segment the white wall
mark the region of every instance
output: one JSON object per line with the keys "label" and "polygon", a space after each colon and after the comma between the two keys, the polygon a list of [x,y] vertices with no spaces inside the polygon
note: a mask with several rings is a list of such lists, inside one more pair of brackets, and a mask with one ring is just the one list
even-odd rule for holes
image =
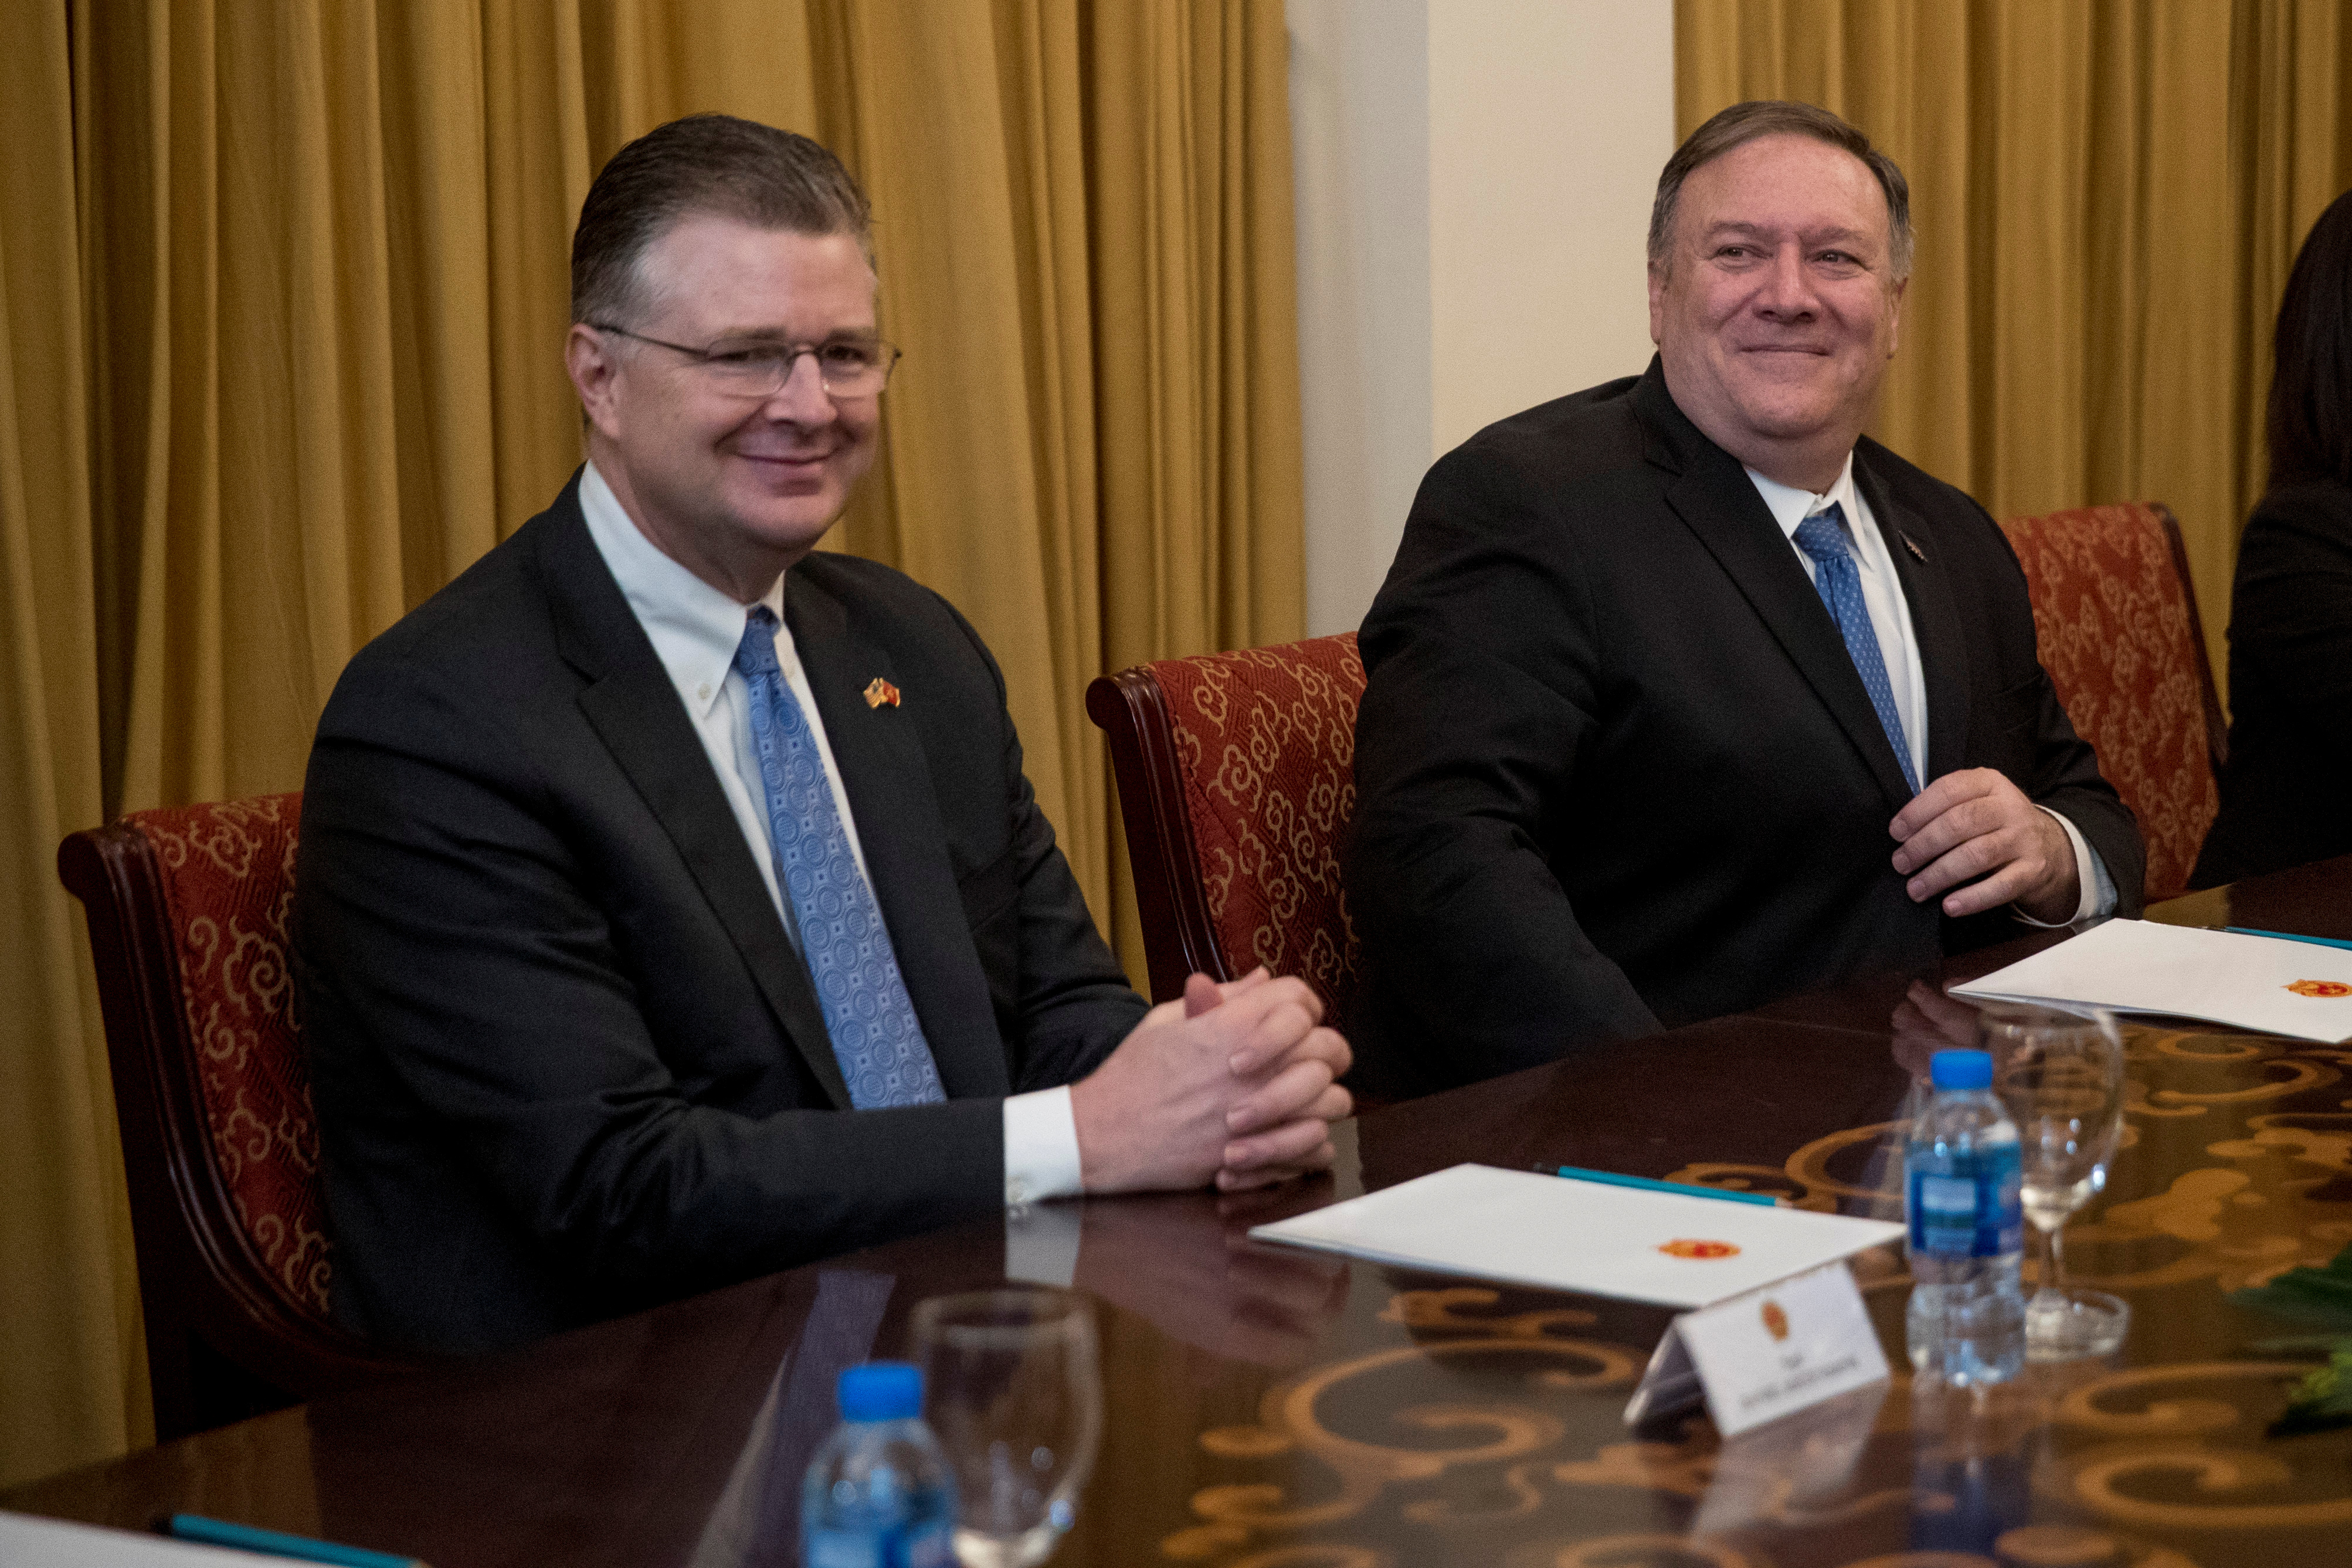
{"label": "white wall", "polygon": [[1433,426],[1428,0],[1287,0],[1301,359],[1308,629],[1314,636],[1351,629],[1359,623],[1394,552],[1407,505],[1432,456],[1428,437]]}
{"label": "white wall", "polygon": [[1658,0],[1288,0],[1304,402],[1308,630],[1320,635],[1357,626],[1391,561],[1412,494],[1428,462],[1487,422],[1550,397],[1641,369],[1649,356],[1642,244],[1655,174],[1673,147],[1672,5]]}

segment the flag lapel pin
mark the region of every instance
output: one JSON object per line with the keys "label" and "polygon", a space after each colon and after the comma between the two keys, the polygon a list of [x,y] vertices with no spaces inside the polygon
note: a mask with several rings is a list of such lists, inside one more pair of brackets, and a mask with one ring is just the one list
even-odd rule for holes
{"label": "flag lapel pin", "polygon": [[886,704],[896,707],[900,704],[901,698],[898,689],[887,679],[877,676],[864,689],[863,695],[869,708],[878,708]]}

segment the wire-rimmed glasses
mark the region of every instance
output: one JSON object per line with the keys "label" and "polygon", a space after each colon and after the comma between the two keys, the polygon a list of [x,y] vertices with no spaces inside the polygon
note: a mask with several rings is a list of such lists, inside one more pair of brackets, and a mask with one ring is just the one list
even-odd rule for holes
{"label": "wire-rimmed glasses", "polygon": [[878,395],[885,388],[902,351],[877,337],[850,336],[802,343],[756,337],[719,339],[702,349],[676,343],[611,324],[591,321],[589,327],[685,355],[717,389],[734,396],[762,397],[772,396],[788,383],[795,364],[803,354],[814,358],[824,390],[835,398]]}

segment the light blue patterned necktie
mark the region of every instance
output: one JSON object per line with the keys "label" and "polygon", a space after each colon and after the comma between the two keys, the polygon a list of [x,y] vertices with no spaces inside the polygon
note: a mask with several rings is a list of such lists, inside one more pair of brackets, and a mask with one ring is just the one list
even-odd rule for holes
{"label": "light blue patterned necktie", "polygon": [[851,851],[823,762],[803,709],[782,674],[775,649],[776,616],[762,605],[752,607],[733,663],[747,683],[751,728],[766,796],[776,871],[798,920],[803,952],[854,1108],[860,1110],[941,1101],[947,1098],[909,997],[876,900]]}
{"label": "light blue patterned necktie", "polygon": [[1794,533],[1795,543],[1815,563],[1814,585],[1836,624],[1899,764],[1906,785],[1915,795],[1920,787],[1891,688],[1891,684],[1863,594],[1858,569],[1846,542],[1842,505],[1832,502],[1827,509],[1802,521]]}

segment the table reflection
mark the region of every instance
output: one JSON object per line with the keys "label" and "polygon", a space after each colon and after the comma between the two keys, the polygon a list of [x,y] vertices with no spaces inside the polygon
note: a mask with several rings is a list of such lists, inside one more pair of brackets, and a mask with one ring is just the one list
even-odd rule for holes
{"label": "table reflection", "polygon": [[[1148,1322],[1169,1342],[1162,1370],[1204,1384],[1232,1361],[1290,1370],[1310,1360],[1348,1299],[1350,1269],[1344,1259],[1259,1246],[1246,1240],[1248,1227],[1296,1203],[1297,1195],[1255,1191],[1203,1203],[1181,1197],[1045,1205],[1007,1216],[1004,1255],[1006,1277],[1035,1283],[1072,1285]],[[685,1560],[695,1568],[764,1568],[798,1560],[799,1488],[811,1457],[835,1422],[833,1389],[841,1370],[879,1354],[905,1351],[885,1329],[887,1320],[908,1318],[917,1303],[896,1278],[858,1268],[825,1267],[815,1270],[814,1293],[796,1338],[764,1382],[764,1394],[728,1469],[727,1479]]]}
{"label": "table reflection", "polygon": [[1307,1362],[1347,1300],[1351,1270],[1344,1258],[1255,1244],[1245,1235],[1251,1226],[1291,1211],[1296,1200],[1284,1193],[1261,1191],[1220,1196],[1213,1208],[1195,1203],[1097,1203],[1086,1205],[1075,1284],[1146,1320],[1171,1340],[1208,1353],[1188,1370],[1199,1379],[1213,1378],[1223,1360],[1279,1369],[1294,1368]]}
{"label": "table reflection", "polygon": [[[2352,1107],[2341,1088],[2352,1050],[2136,1022],[2126,1026],[2126,1113],[2112,1184],[2072,1230],[2080,1276],[2137,1304],[2129,1342],[2116,1354],[2034,1364],[1999,1386],[1962,1389],[1899,1370],[1890,1382],[1721,1444],[1703,1415],[1628,1433],[1619,1415],[1667,1314],[1616,1303],[1454,1283],[1360,1264],[1356,1291],[1383,1294],[1377,1319],[1402,1340],[1350,1335],[1349,1356],[1306,1368],[1265,1393],[1257,1422],[1202,1434],[1208,1484],[1191,1500],[1195,1521],[1161,1538],[1163,1559],[1213,1565],[1483,1561],[1589,1568],[1729,1568],[1794,1563],[1951,1568],[2198,1568],[2340,1560],[2352,1529],[2352,1433],[2280,1440],[2263,1436],[2308,1364],[2262,1352],[2277,1330],[2227,1304],[2224,1293],[2299,1264],[2322,1264],[2352,1237]],[[1904,1135],[1932,1050],[1977,1043],[1976,1008],[1922,984],[1899,995],[1884,1041],[1812,1039],[1821,1065],[1843,1049],[1849,1075],[1867,1079],[1871,1050],[1895,1073],[1882,1118],[1811,1137],[1777,1163],[1701,1159],[1654,1173],[1699,1184],[1771,1192],[1803,1208],[1899,1215]],[[1883,1341],[1899,1347],[1909,1279],[1899,1247],[1862,1254],[1853,1266]],[[1574,1084],[1529,1080],[1518,1092],[1537,1109],[1573,1103]],[[1367,1173],[1408,1166],[1402,1144],[1366,1153]],[[1470,1118],[1508,1126],[1491,1104],[1477,1103]]]}
{"label": "table reflection", "polygon": [[[1903,1364],[1883,1387],[1721,1444],[1703,1416],[1629,1432],[1623,1405],[1671,1315],[1662,1308],[1483,1284],[1248,1243],[1248,1225],[1462,1163],[1579,1164],[1778,1194],[1797,1206],[1885,1217],[1900,1215],[1902,1143],[1928,1054],[1975,1040],[1974,1008],[1901,975],[1683,1029],[1362,1117],[1339,1175],[1226,1201],[1202,1194],[1042,1207],[1059,1238],[1007,1220],[975,1222],[677,1303],[428,1379],[341,1396],[18,1490],[8,1506],[135,1527],[170,1507],[410,1553],[449,1568],[789,1561],[802,1468],[832,1419],[831,1376],[854,1359],[902,1352],[918,1300],[1047,1275],[1097,1300],[1107,1409],[1102,1457],[1055,1563],[1199,1568],[1393,1568],[1466,1562],[1542,1568],[2262,1568],[2346,1560],[2352,1531],[2352,1430],[2267,1436],[2315,1354],[2273,1342],[2300,1329],[2231,1303],[2230,1294],[2352,1244],[2352,1049],[2143,1022],[2125,1026],[2124,1122],[2107,1186],[2068,1227],[2073,1273],[2132,1302],[2130,1334],[2113,1357],[2042,1365],[1982,1394],[1916,1381]],[[2267,883],[2240,923],[2346,936],[2349,863]],[[1899,1347],[1909,1279],[1900,1247],[1879,1247],[1853,1264],[1881,1342]]]}

